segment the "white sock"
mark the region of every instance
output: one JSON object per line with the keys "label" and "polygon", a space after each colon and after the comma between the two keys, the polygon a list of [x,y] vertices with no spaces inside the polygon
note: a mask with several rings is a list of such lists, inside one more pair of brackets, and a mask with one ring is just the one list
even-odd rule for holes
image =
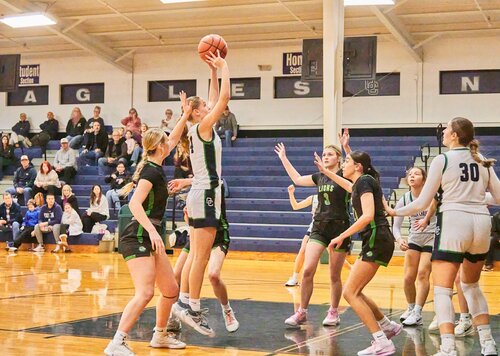
{"label": "white sock", "polygon": [[383,344],[387,343],[388,341],[387,337],[383,331],[381,330],[378,331],[372,334],[373,337],[375,341],[377,341]]}
{"label": "white sock", "polygon": [[391,321],[385,316],[384,315],[383,319],[379,320],[378,323],[380,326],[382,330],[384,330],[388,329],[391,325]]}
{"label": "white sock", "polygon": [[485,324],[487,325],[481,325],[477,326],[477,329],[479,336],[481,344],[485,341],[491,340],[492,339],[491,328],[489,324]]}
{"label": "white sock", "polygon": [[409,303],[408,305],[408,309],[411,310],[413,310],[415,307],[415,303]]}
{"label": "white sock", "polygon": [[298,273],[296,272],[294,272],[292,276],[292,279],[296,281],[297,279],[298,281]]}
{"label": "white sock", "polygon": [[471,317],[469,313],[460,313],[460,320],[463,321],[470,321]]}
{"label": "white sock", "polygon": [[229,300],[227,304],[228,305],[225,305],[221,304],[222,310],[225,311],[229,310],[231,309]]}
{"label": "white sock", "polygon": [[189,304],[192,310],[196,312],[201,310],[201,304],[200,299],[189,299]]}
{"label": "white sock", "polygon": [[162,328],[156,327],[154,329],[155,332],[160,333],[164,333],[166,332],[166,328]]}
{"label": "white sock", "polygon": [[442,334],[441,337],[441,346],[446,350],[455,350],[456,346],[455,345],[455,336],[452,334]]}
{"label": "white sock", "polygon": [[422,310],[422,306],[418,305],[414,305],[416,306],[414,307],[413,311],[419,315],[421,315]]}
{"label": "white sock", "polygon": [[298,311],[302,313],[307,313],[307,309],[305,309],[301,307],[299,307]]}
{"label": "white sock", "polygon": [[120,331],[116,331],[116,332],[113,338],[113,342],[117,344],[122,344],[125,338],[129,336],[125,333]]}
{"label": "white sock", "polygon": [[189,304],[189,293],[180,292],[179,298],[181,302],[185,304]]}

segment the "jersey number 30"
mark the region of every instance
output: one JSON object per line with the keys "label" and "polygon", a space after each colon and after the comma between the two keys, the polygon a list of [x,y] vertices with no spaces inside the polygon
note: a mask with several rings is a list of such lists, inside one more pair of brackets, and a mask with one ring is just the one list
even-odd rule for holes
{"label": "jersey number 30", "polygon": [[461,182],[466,182],[470,180],[474,182],[480,181],[479,180],[479,168],[477,163],[465,164],[467,163],[460,163],[459,166],[462,170],[462,174],[460,178]]}

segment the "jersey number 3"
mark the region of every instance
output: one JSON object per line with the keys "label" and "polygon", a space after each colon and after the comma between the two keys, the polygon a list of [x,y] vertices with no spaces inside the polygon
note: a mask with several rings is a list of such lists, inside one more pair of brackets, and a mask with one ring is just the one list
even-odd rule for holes
{"label": "jersey number 3", "polygon": [[466,182],[470,180],[474,182],[480,181],[479,180],[479,168],[477,163],[465,164],[467,163],[460,163],[459,166],[462,170],[462,174],[460,178],[461,182]]}
{"label": "jersey number 3", "polygon": [[324,204],[328,206],[332,204],[331,203],[329,199],[329,195],[325,192],[323,195],[324,199]]}

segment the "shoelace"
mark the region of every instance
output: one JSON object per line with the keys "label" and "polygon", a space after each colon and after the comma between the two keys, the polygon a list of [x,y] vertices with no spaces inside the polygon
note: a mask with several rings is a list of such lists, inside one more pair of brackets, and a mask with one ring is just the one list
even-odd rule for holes
{"label": "shoelace", "polygon": [[224,310],[225,316],[227,320],[228,318],[228,324],[234,323],[233,322],[234,320],[232,315],[231,310]]}

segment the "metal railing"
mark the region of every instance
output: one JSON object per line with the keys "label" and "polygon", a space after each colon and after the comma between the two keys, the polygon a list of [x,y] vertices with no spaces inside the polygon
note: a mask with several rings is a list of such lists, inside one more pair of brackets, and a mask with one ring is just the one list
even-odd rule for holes
{"label": "metal railing", "polygon": [[[428,161],[430,157],[431,153],[430,152],[430,145],[428,142],[420,147],[420,155],[422,162],[424,162],[426,173],[428,170]],[[425,153],[423,152],[428,151]]]}
{"label": "metal railing", "polygon": [[443,131],[444,129],[442,124],[439,124],[436,129],[436,137],[438,145],[439,153],[440,154],[441,154],[442,148],[442,143]]}
{"label": "metal railing", "polygon": [[[393,209],[394,209],[397,203],[398,199],[397,194],[395,190],[392,190],[387,202],[389,206]],[[394,218],[395,217],[391,216],[391,226],[393,226],[394,222]]]}

